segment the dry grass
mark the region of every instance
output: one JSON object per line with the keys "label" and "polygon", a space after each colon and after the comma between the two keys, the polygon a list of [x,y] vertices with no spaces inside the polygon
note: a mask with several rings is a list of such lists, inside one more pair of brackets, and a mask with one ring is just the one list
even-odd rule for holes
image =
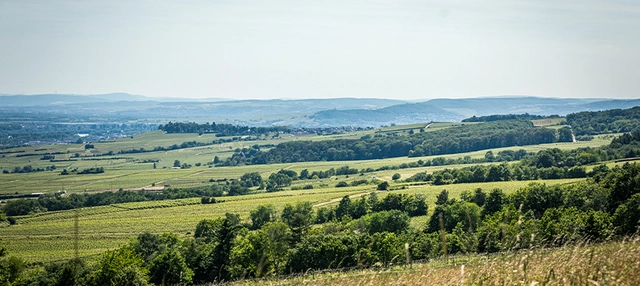
{"label": "dry grass", "polygon": [[400,268],[380,270],[366,270],[328,273],[317,275],[308,274],[304,276],[278,280],[246,281],[235,284],[260,285],[411,285],[640,285],[640,242],[638,238],[596,245],[582,245],[551,249],[543,249],[500,254],[489,256],[474,256],[457,258],[457,263],[452,262],[445,264],[441,261],[415,265],[411,268]]}

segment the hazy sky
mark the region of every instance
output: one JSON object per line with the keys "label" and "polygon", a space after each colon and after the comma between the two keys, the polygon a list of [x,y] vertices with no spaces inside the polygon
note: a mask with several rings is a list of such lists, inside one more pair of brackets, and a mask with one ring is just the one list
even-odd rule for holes
{"label": "hazy sky", "polygon": [[640,1],[563,0],[407,1],[326,0],[322,1],[162,0],[146,1],[112,0],[108,1],[0,0],[0,94],[64,93],[89,94],[119,92],[163,97],[284,98],[371,97],[415,100],[448,97],[470,97],[504,95],[532,95],[552,97],[587,97],[640,98]]}

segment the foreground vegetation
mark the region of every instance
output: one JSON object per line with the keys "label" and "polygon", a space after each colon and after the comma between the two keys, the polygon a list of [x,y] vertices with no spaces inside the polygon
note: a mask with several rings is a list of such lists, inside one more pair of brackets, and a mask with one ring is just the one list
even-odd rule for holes
{"label": "foreground vegetation", "polygon": [[277,279],[250,280],[234,283],[234,285],[343,285],[347,286],[364,285],[636,285],[640,280],[640,242],[636,236],[616,242],[609,242],[595,245],[585,244],[571,245],[550,249],[535,249],[501,253],[489,256],[460,256],[448,259],[439,259],[432,262],[385,269],[368,269],[343,272],[331,272],[320,274],[309,273],[302,275]]}

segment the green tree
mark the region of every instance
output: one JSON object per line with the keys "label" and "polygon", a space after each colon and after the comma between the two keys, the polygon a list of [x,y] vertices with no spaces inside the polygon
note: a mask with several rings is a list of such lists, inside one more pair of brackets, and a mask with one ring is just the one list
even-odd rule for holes
{"label": "green tree", "polygon": [[396,181],[401,178],[401,175],[399,173],[395,173],[394,175],[393,173],[392,180]]}
{"label": "green tree", "polygon": [[351,201],[348,195],[345,195],[341,200],[335,211],[336,218],[338,219],[342,219],[343,217],[347,217],[351,216],[352,211],[351,210],[352,208]]}
{"label": "green tree", "polygon": [[483,217],[497,212],[502,209],[503,205],[505,205],[508,201],[506,196],[502,190],[498,188],[494,188],[489,194],[486,198],[484,206],[482,212]]}
{"label": "green tree", "polygon": [[172,248],[167,248],[166,250],[160,253],[151,261],[149,269],[151,282],[158,285],[166,285],[189,284],[192,280],[193,272],[187,265],[183,256],[176,250]]}
{"label": "green tree", "polygon": [[179,160],[175,160],[173,166],[174,167],[178,168],[181,167],[181,162]]}
{"label": "green tree", "polygon": [[630,198],[618,207],[613,215],[613,221],[618,233],[623,234],[629,234],[636,233],[640,226],[640,193],[636,193]]}
{"label": "green tree", "polygon": [[220,218],[218,227],[214,234],[216,244],[208,257],[207,256],[203,262],[204,266],[204,271],[209,274],[209,281],[228,281],[231,277],[231,266],[230,261],[231,251],[234,245],[235,240],[238,233],[242,228],[239,223],[239,216],[227,213],[224,218]]}
{"label": "green tree", "polygon": [[298,242],[301,238],[304,233],[309,230],[314,218],[313,205],[309,202],[299,202],[294,205],[289,203],[284,208],[281,217],[282,221],[287,224],[290,228],[293,234],[293,238],[294,242]]}
{"label": "green tree", "polygon": [[97,263],[96,270],[93,275],[89,284],[94,285],[111,285],[115,286],[122,285],[129,285],[133,286],[148,285],[148,278],[146,269],[143,266],[143,259],[136,255],[133,249],[128,247],[124,247],[122,248],[104,253]]}
{"label": "green tree", "polygon": [[389,186],[389,183],[386,181],[383,182],[379,184],[378,183],[377,190],[388,190]]}
{"label": "green tree", "polygon": [[0,248],[0,285],[9,285],[20,277],[25,268],[24,262],[20,259],[14,256],[6,257],[6,252],[5,248]]}
{"label": "green tree", "polygon": [[256,230],[261,228],[265,224],[269,222],[275,221],[276,217],[276,213],[274,205],[259,205],[256,209],[250,211],[250,215],[252,222],[252,229]]}
{"label": "green tree", "polygon": [[447,190],[445,189],[443,189],[437,196],[435,204],[438,205],[443,205],[448,203],[449,201],[449,194]]}

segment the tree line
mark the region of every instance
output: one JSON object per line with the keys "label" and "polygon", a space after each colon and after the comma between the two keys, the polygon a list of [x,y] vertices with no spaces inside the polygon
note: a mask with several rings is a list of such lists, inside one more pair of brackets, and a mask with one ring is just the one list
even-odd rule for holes
{"label": "tree line", "polygon": [[473,116],[469,118],[464,119],[460,122],[488,122],[504,120],[535,120],[549,118],[559,118],[559,116],[557,115],[546,116],[540,115],[534,115],[527,113],[522,114],[512,114],[500,115],[478,116]]}
{"label": "tree line", "polygon": [[583,135],[591,135],[613,133],[631,132],[632,131],[637,130],[640,125],[640,105],[629,109],[615,109],[602,111],[588,112],[580,112],[567,115],[566,118],[567,123],[572,127],[576,136]]}
{"label": "tree line", "polygon": [[17,216],[40,212],[49,211],[67,210],[87,207],[100,206],[131,202],[178,199],[196,197],[208,197],[221,196],[225,193],[243,192],[234,189],[243,187],[223,184],[214,184],[206,187],[196,188],[168,188],[161,191],[150,191],[146,190],[132,191],[128,191],[120,190],[115,192],[87,193],[77,193],[67,194],[61,192],[53,194],[45,194],[41,195],[36,199],[25,199],[9,200],[2,209],[7,216]]}
{"label": "tree line", "polygon": [[193,122],[184,123],[180,122],[168,122],[167,124],[158,126],[158,130],[164,131],[168,133],[197,133],[201,134],[208,133],[215,133],[219,136],[223,136],[262,135],[270,133],[276,133],[283,132],[287,133],[290,131],[289,127],[284,126],[264,127],[255,127],[243,126],[228,124],[217,124],[213,121],[211,124],[207,123],[200,124]]}
{"label": "tree line", "polygon": [[[425,172],[417,173],[404,181],[410,182],[420,181],[429,182],[435,185],[439,185],[459,183],[484,182],[519,180],[554,179],[593,177],[607,169],[606,165],[596,166],[591,172],[587,172],[585,166],[599,162],[624,158],[634,158],[640,155],[640,132],[633,132],[624,134],[613,139],[609,145],[596,148],[582,148],[570,150],[563,150],[556,148],[538,151],[535,155],[523,156],[520,162],[509,164],[505,162],[498,165],[477,165],[455,169],[447,169],[435,171],[430,175]],[[489,150],[485,155],[488,162],[493,156]]]}
{"label": "tree line", "polygon": [[514,121],[499,121],[480,124],[464,125],[431,132],[424,132],[404,135],[392,134],[386,135],[378,134],[374,136],[366,135],[359,139],[344,139],[320,141],[294,141],[281,143],[266,151],[256,150],[250,153],[244,152],[237,152],[220,165],[262,164],[321,161],[356,160],[378,159],[404,156],[415,157],[467,152],[494,148],[558,142],[572,142],[571,129],[563,128],[559,130],[544,128],[535,128],[530,121]]}

